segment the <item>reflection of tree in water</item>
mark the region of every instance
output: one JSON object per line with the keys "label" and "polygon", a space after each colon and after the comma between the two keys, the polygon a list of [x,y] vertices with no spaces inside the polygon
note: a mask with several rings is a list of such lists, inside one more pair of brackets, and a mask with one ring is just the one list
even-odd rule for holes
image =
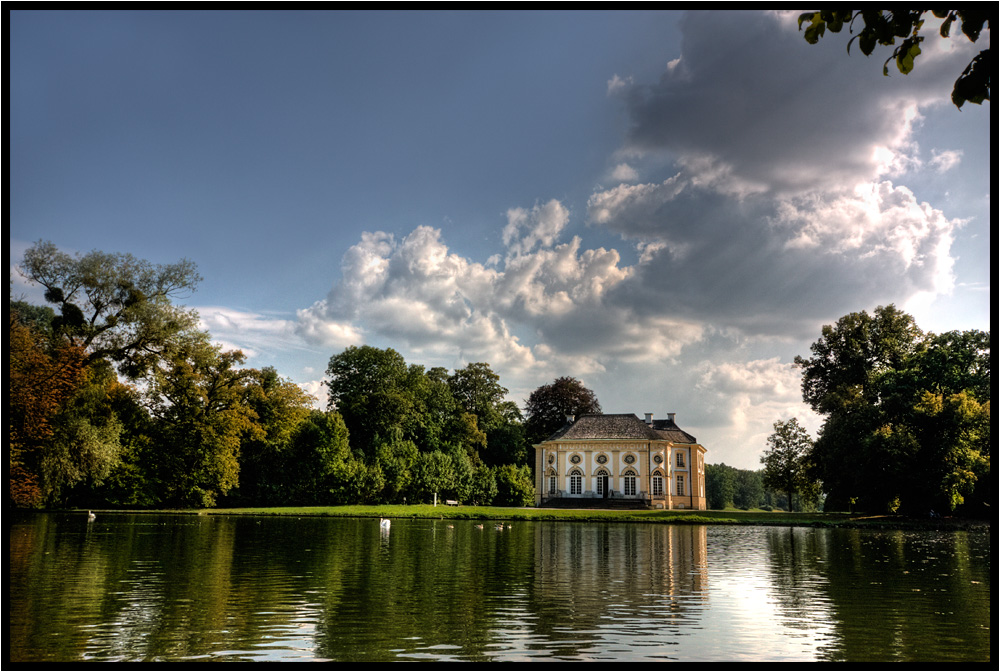
{"label": "reflection of tree in water", "polygon": [[766,541],[770,561],[767,565],[770,571],[773,590],[770,595],[777,605],[782,624],[794,629],[814,630],[817,623],[826,621],[828,616],[825,583],[824,559],[827,554],[826,543],[827,537],[810,528],[777,527],[766,529]]}
{"label": "reflection of tree in water", "polygon": [[[535,525],[535,576],[530,603],[533,612],[532,641],[529,648],[548,651],[555,657],[576,658],[588,655],[588,644],[618,639],[623,647],[632,646],[628,642],[643,640],[649,645],[666,646],[680,634],[681,625],[692,616],[689,611],[704,601],[706,590],[706,527],[700,526],[613,524],[552,523]],[[593,652],[602,651],[607,655],[608,646],[594,647]]]}
{"label": "reflection of tree in water", "polygon": [[[989,534],[854,530],[850,529],[824,530],[773,530],[767,537],[776,599],[788,625],[807,624],[810,619],[823,619],[830,627],[830,641],[819,653],[827,660],[875,661],[960,660],[988,659],[991,630],[989,555]],[[972,556],[982,556],[971,563]]]}
{"label": "reflection of tree in water", "polygon": [[[411,657],[513,660],[547,656],[578,659],[680,657],[687,637],[710,626],[707,577],[707,535],[705,527],[637,524],[515,523],[510,530],[477,529],[471,521],[397,521],[384,539],[375,520],[343,519],[100,515],[94,524],[60,514],[40,514],[10,526],[8,646],[16,660],[129,660],[325,658],[343,661],[387,660]],[[712,528],[712,566],[724,575],[755,570],[746,563],[748,551],[768,578],[768,602],[777,605],[777,628],[788,626],[805,637],[823,635],[818,655],[830,660],[976,660],[990,656],[990,534],[792,529]]]}
{"label": "reflection of tree in water", "polygon": [[347,535],[339,533],[336,545],[327,550],[323,583],[326,587],[320,625],[315,644],[317,657],[343,661],[388,660],[427,657],[439,659],[452,650],[463,660],[485,660],[492,622],[483,616],[489,612],[487,584],[502,580],[513,592],[530,580],[530,554],[518,559],[518,535],[517,528],[498,533],[489,526],[479,530],[469,522],[447,523],[443,521],[394,521],[387,539],[380,540],[376,522],[361,521]]}

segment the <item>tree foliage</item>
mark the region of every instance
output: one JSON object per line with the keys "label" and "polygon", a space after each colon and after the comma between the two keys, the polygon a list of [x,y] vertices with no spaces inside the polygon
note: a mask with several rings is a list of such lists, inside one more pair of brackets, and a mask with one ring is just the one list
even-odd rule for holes
{"label": "tree foliage", "polygon": [[544,440],[565,424],[567,415],[576,416],[584,414],[601,413],[601,406],[594,392],[583,385],[578,379],[571,377],[560,377],[550,384],[541,386],[533,391],[526,402],[524,427],[529,443],[534,444]]}
{"label": "tree foliage", "polygon": [[989,420],[991,387],[990,333],[978,331],[923,334],[911,317],[891,306],[877,308],[874,314],[853,313],[822,329],[822,337],[811,346],[812,358],[796,357],[796,362],[803,370],[803,399],[826,419],[809,456],[815,475],[823,481],[831,506],[846,510],[855,502],[865,510],[918,512],[933,509],[949,511],[973,498],[972,503],[983,503],[981,483],[990,470]]}
{"label": "tree foliage", "polygon": [[45,299],[60,311],[53,321],[53,331],[87,352],[86,364],[102,359],[113,361],[129,378],[138,378],[163,356],[174,338],[195,326],[198,315],[173,304],[172,300],[193,291],[200,280],[193,263],[187,260],[168,265],[155,265],[127,254],[113,254],[97,251],[75,256],[62,252],[52,242],[40,241],[26,251],[17,270],[27,279],[45,287]]}
{"label": "tree foliage", "polygon": [[62,505],[150,507],[209,507],[219,505],[325,505],[430,501],[434,497],[483,504],[531,504],[533,488],[520,412],[487,362],[472,363],[455,371],[407,364],[399,352],[367,346],[351,347],[330,358],[327,411],[312,409],[312,398],[272,368],[244,368],[244,354],[213,345],[209,334],[196,329],[197,314],[171,303],[199,280],[190,262],[158,267],[130,256],[95,252],[71,257],[50,243],[39,242],[28,251],[18,270],[44,287],[49,308],[11,301],[8,346],[9,503],[23,507]]}
{"label": "tree foliage", "polygon": [[769,447],[761,457],[763,466],[763,484],[766,488],[785,491],[790,511],[794,510],[795,495],[811,503],[815,501],[819,494],[819,485],[809,467],[808,458],[812,445],[812,441],[805,429],[800,426],[796,418],[792,418],[786,422],[779,420],[773,424],[774,431],[767,439]]}
{"label": "tree foliage", "polygon": [[[848,41],[847,52],[855,41],[866,56],[870,56],[878,45],[896,47],[883,65],[883,74],[889,76],[889,62],[894,61],[898,71],[906,75],[913,70],[916,58],[921,54],[921,43],[926,39],[921,33],[928,10],[939,19],[943,19],[939,32],[940,38],[949,38],[953,24],[959,23],[962,34],[975,44],[984,28],[988,31],[993,10],[982,6],[962,9],[946,9],[924,10],[902,9],[889,10],[867,9],[863,10],[831,9],[802,13],[798,20],[800,31],[805,24],[804,37],[811,44],[816,44],[827,30],[838,34],[846,24],[853,37]],[[960,110],[965,102],[980,104],[985,100],[990,100],[991,75],[996,66],[991,57],[991,51],[988,47],[975,56],[955,81],[951,97],[953,102]]]}
{"label": "tree foliage", "polygon": [[46,478],[52,471],[43,466],[52,462],[51,453],[61,448],[53,443],[57,419],[86,376],[84,349],[68,343],[53,343],[37,329],[22,323],[17,309],[12,305],[9,315],[7,379],[8,383],[7,414],[9,433],[9,498],[16,506],[37,507],[47,502],[58,488]]}
{"label": "tree foliage", "polygon": [[162,452],[162,459],[158,465],[161,483],[165,483],[164,502],[181,506],[210,507],[238,484],[240,446],[247,436],[258,438],[262,433],[256,423],[256,412],[247,404],[244,388],[250,373],[237,368],[245,359],[240,351],[222,351],[219,346],[211,345],[205,334],[196,334],[175,349],[154,375],[147,395],[149,408],[155,421],[156,440]]}

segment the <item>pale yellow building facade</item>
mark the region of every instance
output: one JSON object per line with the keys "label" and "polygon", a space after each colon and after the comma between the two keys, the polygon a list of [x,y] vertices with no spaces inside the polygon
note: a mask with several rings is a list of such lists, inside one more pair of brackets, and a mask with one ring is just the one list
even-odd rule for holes
{"label": "pale yellow building facade", "polygon": [[654,420],[650,412],[643,421],[633,414],[593,414],[567,418],[567,423],[547,440],[535,445],[536,506],[578,499],[581,506],[601,506],[601,500],[639,500],[651,508],[706,510],[705,479],[705,448],[676,425],[674,414],[668,414],[667,420]]}

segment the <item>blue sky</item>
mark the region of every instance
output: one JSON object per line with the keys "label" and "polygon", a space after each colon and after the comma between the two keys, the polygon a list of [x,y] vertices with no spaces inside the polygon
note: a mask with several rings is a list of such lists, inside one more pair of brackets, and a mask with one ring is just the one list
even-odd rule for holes
{"label": "blue sky", "polygon": [[820,328],[847,313],[892,303],[912,313],[924,330],[990,329],[990,104],[957,110],[948,100],[953,80],[990,35],[974,46],[964,38],[928,39],[913,74],[882,77],[883,56],[846,55],[844,34],[810,47],[797,31],[794,12],[11,12],[9,24],[9,201],[12,294],[41,302],[13,269],[27,245],[45,238],[67,251],[127,252],[160,264],[191,258],[205,278],[189,301],[217,341],[244,350],[252,367],[272,366],[325,401],[321,383],[329,357],[356,343],[395,348],[411,363],[452,368],[488,361],[519,404],[538,386],[565,375],[578,377],[596,392],[606,412],[671,413],[709,449],[709,461],[755,469],[774,421],[795,416],[814,431],[819,421],[803,406],[793,359],[819,336]]}

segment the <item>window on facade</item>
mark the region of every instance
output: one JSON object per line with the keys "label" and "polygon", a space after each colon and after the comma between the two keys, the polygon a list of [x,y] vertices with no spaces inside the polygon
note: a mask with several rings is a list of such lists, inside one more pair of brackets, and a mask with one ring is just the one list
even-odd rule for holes
{"label": "window on facade", "polygon": [[678,496],[685,496],[685,481],[683,475],[677,475],[676,480],[676,492]]}
{"label": "window on facade", "polygon": [[570,494],[575,495],[582,494],[582,473],[578,470],[574,470],[570,475]]}
{"label": "window on facade", "polygon": [[636,493],[636,477],[634,472],[629,471],[624,474],[622,481],[624,495],[629,496],[634,496]]}
{"label": "window on facade", "polygon": [[549,477],[549,490],[550,494],[556,494],[557,490],[557,480],[555,475]]}
{"label": "window on facade", "polygon": [[652,488],[654,496],[663,496],[663,480],[662,476],[658,475],[654,475],[652,481]]}
{"label": "window on facade", "polygon": [[685,463],[684,454],[679,451],[676,455],[676,466],[681,468],[685,467]]}

